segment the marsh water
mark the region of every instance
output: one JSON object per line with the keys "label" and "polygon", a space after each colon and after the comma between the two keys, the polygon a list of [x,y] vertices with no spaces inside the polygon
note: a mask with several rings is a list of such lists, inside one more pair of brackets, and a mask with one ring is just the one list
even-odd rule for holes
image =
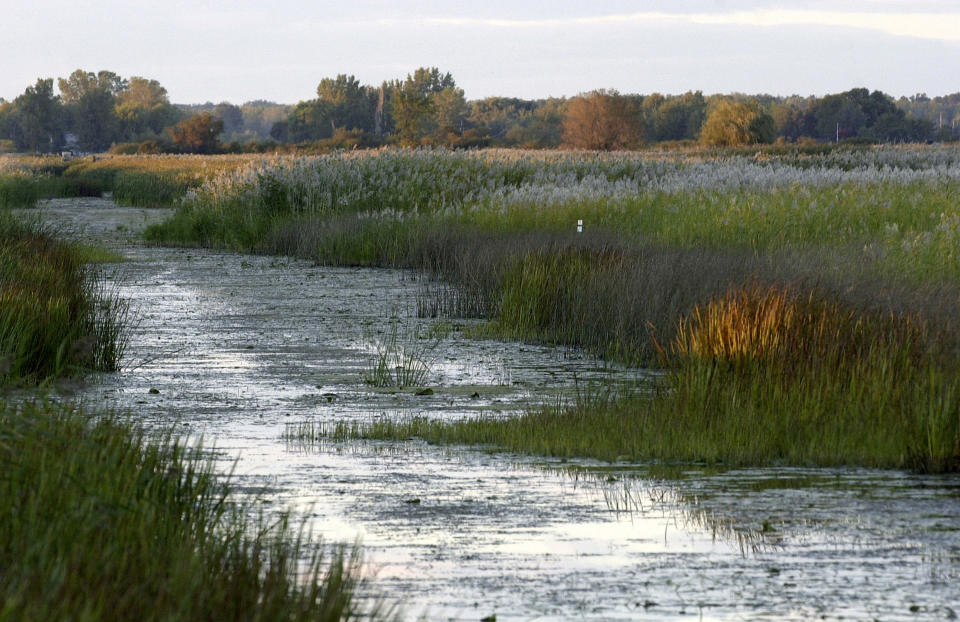
{"label": "marsh water", "polygon": [[[327,542],[361,542],[368,594],[402,606],[405,619],[454,620],[641,620],[838,619],[925,620],[955,619],[960,612],[960,477],[860,469],[716,469],[548,460],[467,448],[436,447],[419,442],[298,442],[287,437],[299,425],[414,416],[445,418],[512,413],[538,402],[564,399],[614,383],[645,384],[643,371],[609,368],[573,350],[463,337],[464,322],[417,318],[416,298],[422,284],[414,274],[389,270],[330,268],[291,259],[141,245],[136,234],[144,225],[167,217],[168,211],[118,207],[105,198],[45,202],[36,212],[66,234],[111,246],[128,259],[104,269],[135,314],[124,372],[92,377],[70,395],[91,407],[126,410],[148,425],[175,426],[213,450],[238,490],[269,511],[290,509]],[[379,354],[396,341],[423,367],[431,394],[368,384]]]}

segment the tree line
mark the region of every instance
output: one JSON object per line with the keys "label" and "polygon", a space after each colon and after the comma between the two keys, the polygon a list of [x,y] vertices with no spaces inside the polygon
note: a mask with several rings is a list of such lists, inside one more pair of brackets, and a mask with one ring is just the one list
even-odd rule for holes
{"label": "tree line", "polygon": [[362,85],[354,76],[344,74],[320,80],[314,98],[287,106],[261,100],[239,106],[227,102],[186,106],[170,104],[166,89],[155,80],[135,76],[128,79],[109,71],[90,72],[80,69],[57,81],[41,78],[11,102],[0,99],[0,151],[55,152],[66,149],[88,152],[180,152],[205,153],[295,148],[306,150],[373,147],[388,144],[408,146],[557,148],[561,147],[606,150],[637,148],[656,143],[728,146],[776,142],[918,142],[960,139],[960,93],[932,98],[922,94],[896,99],[879,91],[858,88],[821,97],[785,97],[737,94],[704,96],[699,90],[677,95],[620,93],[601,89],[573,97],[530,100],[495,96],[469,102],[451,74],[423,66],[405,77],[373,85]]}

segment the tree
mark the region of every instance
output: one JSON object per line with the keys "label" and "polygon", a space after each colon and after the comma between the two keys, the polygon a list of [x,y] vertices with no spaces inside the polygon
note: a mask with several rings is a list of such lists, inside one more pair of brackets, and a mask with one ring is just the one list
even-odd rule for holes
{"label": "tree", "polygon": [[67,78],[58,78],[58,85],[64,105],[70,105],[79,104],[84,96],[92,91],[103,90],[114,96],[127,88],[127,82],[114,73],[103,69],[96,74],[78,68]]}
{"label": "tree", "polygon": [[205,154],[214,153],[219,149],[218,135],[223,132],[223,121],[208,112],[205,112],[182,121],[170,129],[173,142],[184,152]]}
{"label": "tree", "polygon": [[808,136],[813,134],[806,129],[805,117],[804,113],[799,104],[793,97],[787,100],[771,104],[770,112],[775,124],[777,135],[794,141],[803,136]]}
{"label": "tree", "polygon": [[155,80],[135,76],[130,78],[125,89],[117,93],[114,112],[120,122],[122,135],[128,140],[152,138],[160,134],[163,129],[181,120],[183,115],[169,102],[166,89]]}
{"label": "tree", "polygon": [[8,121],[8,132],[19,150],[40,151],[55,151],[62,143],[61,121],[62,117],[62,109],[59,98],[53,94],[53,83],[52,79],[38,79],[34,86],[27,87],[24,93],[14,100]]}
{"label": "tree", "polygon": [[458,132],[459,120],[466,115],[466,105],[462,90],[456,88],[456,83],[450,73],[441,73],[437,67],[427,68],[421,67],[416,70],[403,81],[394,81],[385,85],[385,90],[388,94],[387,106],[394,126],[396,139],[400,144],[411,146],[419,145],[429,134],[435,134],[434,139],[439,137],[438,129],[446,125],[449,130],[456,128]]}
{"label": "tree", "polygon": [[214,107],[212,114],[223,121],[224,126],[223,131],[225,135],[237,135],[243,132],[244,126],[243,114],[240,107],[228,102],[222,102]]}
{"label": "tree", "polygon": [[118,137],[120,128],[117,117],[114,110],[118,94],[127,88],[127,82],[111,71],[102,70],[96,74],[77,69],[67,79],[59,78],[58,83],[62,98],[70,117],[70,126],[77,136],[79,143],[84,149],[93,151],[104,150]]}
{"label": "tree", "polygon": [[568,104],[563,123],[563,142],[569,146],[580,149],[603,150],[615,150],[636,147],[642,143],[643,131],[638,112],[633,101],[614,91],[597,90],[574,98]]}
{"label": "tree", "polygon": [[245,132],[262,139],[270,137],[274,125],[279,122],[285,123],[293,106],[282,105],[262,100],[257,100],[244,103],[241,107],[243,117]]}
{"label": "tree", "polygon": [[423,95],[428,95],[432,93],[438,93],[447,88],[454,88],[456,85],[451,73],[441,73],[439,69],[435,67],[428,68],[420,67],[412,75],[408,74],[405,85]]}
{"label": "tree", "polygon": [[299,102],[290,113],[283,128],[287,140],[294,142],[302,142],[319,140],[332,137],[335,127],[332,120],[333,104],[317,99]]}
{"label": "tree", "polygon": [[521,125],[530,118],[538,103],[534,101],[503,97],[489,97],[482,100],[474,101],[469,104],[469,113],[467,120],[470,125],[483,130],[492,137],[496,139],[503,139],[511,129]]}
{"label": "tree", "polygon": [[433,123],[435,127],[434,132],[440,134],[462,134],[463,127],[468,110],[463,90],[455,87],[446,87],[438,92],[432,93],[430,97],[432,101]]}
{"label": "tree", "polygon": [[343,128],[349,130],[359,130],[370,133],[374,131],[374,116],[377,103],[377,90],[372,87],[362,86],[353,75],[339,74],[335,79],[323,78],[317,88],[318,100],[328,105],[329,120],[332,128]]}
{"label": "tree", "polygon": [[653,137],[659,141],[694,139],[698,136],[706,115],[707,105],[701,91],[687,93],[681,96],[665,99],[661,97],[662,103],[653,112]]}
{"label": "tree", "polygon": [[858,136],[866,124],[867,118],[856,102],[842,94],[837,95],[828,95],[821,99],[812,111],[816,120],[817,137],[826,140],[833,140]]}
{"label": "tree", "polygon": [[407,80],[400,88],[394,89],[391,99],[391,113],[396,129],[396,136],[400,145],[413,146],[418,145],[421,138],[430,132],[430,118],[432,111],[431,103],[427,94],[423,93]]}
{"label": "tree", "polygon": [[563,121],[566,115],[567,102],[565,98],[552,98],[537,102],[531,113],[523,116],[519,124],[515,125],[508,130],[506,137],[507,143],[527,148],[537,148],[541,149],[558,147],[562,143]]}
{"label": "tree", "polygon": [[700,141],[706,145],[717,146],[733,146],[772,142],[776,134],[775,122],[770,114],[763,110],[756,101],[740,102],[724,97],[714,104],[709,112],[700,134]]}

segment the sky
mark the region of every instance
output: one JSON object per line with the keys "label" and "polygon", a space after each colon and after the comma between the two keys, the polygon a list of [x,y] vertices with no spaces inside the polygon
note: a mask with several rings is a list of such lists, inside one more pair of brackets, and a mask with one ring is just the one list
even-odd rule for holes
{"label": "sky", "polygon": [[896,96],[925,93],[931,96],[960,92],[960,0],[814,0],[805,2],[749,0],[455,0],[233,0],[162,0],[0,0],[0,14],[6,22],[0,42],[0,96],[10,101],[39,79],[65,77],[75,70],[110,70],[124,77],[140,76],[160,81],[173,103],[244,102],[261,98],[286,104],[313,98],[320,79],[345,73],[371,85],[406,76],[422,65],[450,72],[469,100],[499,95],[531,99],[573,95],[602,87],[623,93],[682,92],[823,95],[861,86]]}

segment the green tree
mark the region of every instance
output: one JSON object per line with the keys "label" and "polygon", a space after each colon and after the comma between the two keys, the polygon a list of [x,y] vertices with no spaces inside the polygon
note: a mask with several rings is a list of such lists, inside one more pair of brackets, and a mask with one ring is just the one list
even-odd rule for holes
{"label": "green tree", "polygon": [[92,91],[103,90],[115,96],[127,88],[127,82],[115,73],[106,70],[102,70],[95,74],[78,68],[67,78],[58,78],[58,85],[64,105],[70,106],[80,103],[84,96]]}
{"label": "green tree", "polygon": [[706,145],[717,146],[733,146],[772,142],[776,134],[775,120],[755,100],[739,102],[729,98],[722,98],[711,107],[700,133],[700,141]]}
{"label": "green tree", "polygon": [[169,130],[174,144],[183,152],[192,153],[208,154],[217,152],[219,148],[218,136],[222,133],[224,124],[222,120],[216,117],[211,112],[205,112],[182,121]]}
{"label": "green tree", "polygon": [[470,102],[467,122],[473,127],[480,129],[486,134],[495,139],[504,139],[510,130],[527,122],[538,105],[535,101],[504,97],[489,97],[484,99]]}
{"label": "green tree", "polygon": [[596,150],[616,150],[636,147],[642,144],[643,128],[634,100],[621,95],[615,91],[597,90],[574,98],[568,103],[563,123],[563,143],[573,148]]}
{"label": "green tree", "polygon": [[431,101],[433,133],[435,137],[434,143],[451,146],[463,132],[468,109],[463,90],[456,87],[448,87],[429,95]]}
{"label": "green tree", "polygon": [[117,95],[127,87],[127,82],[113,72],[102,70],[96,74],[78,69],[67,78],[58,79],[58,85],[70,119],[70,127],[77,136],[80,146],[87,150],[94,151],[105,150],[120,134],[120,124],[115,112]]}
{"label": "green tree", "polygon": [[7,122],[9,135],[19,149],[37,152],[47,152],[56,151],[62,143],[62,110],[59,98],[53,94],[53,79],[38,79],[35,85],[26,88],[25,92],[14,100]]}
{"label": "green tree", "polygon": [[347,130],[358,130],[369,133],[374,131],[374,117],[378,93],[376,88],[361,85],[353,75],[340,74],[335,78],[323,78],[317,88],[317,94],[319,101],[326,103],[330,122],[333,128],[343,128]]}
{"label": "green tree", "polygon": [[433,93],[438,93],[448,88],[455,88],[456,84],[451,73],[442,73],[438,68],[434,67],[429,68],[419,67],[412,75],[408,74],[405,85],[424,95],[429,95]]}
{"label": "green tree", "polygon": [[268,138],[275,123],[285,121],[293,107],[263,100],[257,100],[244,103],[241,107],[245,132],[251,136],[262,139]]}
{"label": "green tree", "polygon": [[401,145],[410,146],[420,145],[420,139],[429,133],[432,109],[430,98],[409,82],[405,82],[402,86],[393,90],[391,98],[391,114],[395,127],[395,135],[397,140]]}
{"label": "green tree", "polygon": [[658,141],[696,139],[705,120],[707,105],[701,91],[687,93],[681,96],[663,99],[661,104],[653,112],[653,137]]}
{"label": "green tree", "polygon": [[[333,120],[333,104],[317,99],[307,101],[302,101],[297,104],[290,113],[283,127],[283,135],[285,139],[294,142],[304,142],[324,139],[332,137],[335,127]],[[276,137],[271,129],[271,135]]]}
{"label": "green tree", "polygon": [[183,116],[169,101],[166,89],[155,80],[134,76],[129,79],[126,88],[117,93],[114,111],[121,125],[121,132],[125,139],[130,140],[153,138],[160,134],[164,128],[172,125],[181,120]]}
{"label": "green tree", "polygon": [[520,122],[509,129],[505,137],[507,144],[528,148],[546,149],[559,147],[562,143],[563,125],[568,102],[565,98],[548,98],[550,99],[535,102],[535,106],[530,113],[522,116]]}
{"label": "green tree", "polygon": [[800,104],[802,100],[798,98],[788,98],[788,99],[772,103],[770,109],[770,113],[776,128],[777,135],[794,141],[803,136],[812,136],[813,132],[807,130],[806,116]]}
{"label": "green tree", "polygon": [[411,146],[420,144],[432,133],[436,139],[438,130],[444,123],[459,127],[459,121],[466,113],[466,103],[451,74],[442,72],[436,67],[428,68],[420,67],[401,82],[395,81],[384,85],[388,96],[387,108],[393,124],[395,140],[403,145]]}

